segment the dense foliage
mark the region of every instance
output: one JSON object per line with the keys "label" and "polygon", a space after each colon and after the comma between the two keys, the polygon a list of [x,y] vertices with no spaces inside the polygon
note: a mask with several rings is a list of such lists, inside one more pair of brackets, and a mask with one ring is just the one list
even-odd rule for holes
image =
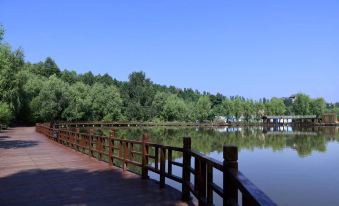
{"label": "dense foliage", "polygon": [[238,96],[228,98],[219,93],[215,95],[190,89],[180,89],[173,86],[164,86],[153,83],[142,71],[130,73],[128,81],[118,81],[107,74],[101,75],[95,75],[90,72],[80,74],[66,69],[61,70],[52,58],[47,57],[45,61],[35,63],[25,62],[22,49],[12,50],[9,44],[3,42],[4,29],[0,26],[0,122],[5,123],[9,122],[30,124],[35,122],[59,120],[78,121],[82,120],[127,121],[203,121],[213,120],[217,116],[231,116],[237,119],[241,117],[246,121],[257,121],[264,115],[272,115],[295,114],[299,115],[314,114],[319,115],[328,110],[339,112],[339,104],[327,104],[323,98],[312,99],[306,94],[297,94],[294,99],[288,98],[277,98],[254,100],[248,99]]}

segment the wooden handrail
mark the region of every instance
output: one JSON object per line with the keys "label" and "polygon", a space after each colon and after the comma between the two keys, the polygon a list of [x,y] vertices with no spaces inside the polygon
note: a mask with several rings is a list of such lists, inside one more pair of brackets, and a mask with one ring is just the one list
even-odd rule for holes
{"label": "wooden handrail", "polygon": [[[148,179],[148,171],[154,172],[160,176],[159,181],[160,188],[164,187],[168,178],[182,185],[182,200],[187,201],[191,200],[190,193],[198,200],[199,205],[213,205],[213,191],[223,199],[223,205],[238,205],[238,192],[242,193],[242,205],[277,205],[269,197],[246,178],[242,173],[238,171],[238,151],[236,146],[224,146],[223,154],[224,160],[223,162],[216,160],[201,153],[191,148],[191,138],[187,137],[183,137],[183,148],[151,143],[150,144],[148,133],[143,135],[142,141],[121,139],[116,137],[115,130],[112,128],[109,137],[94,135],[94,128],[91,127],[89,133],[80,133],[78,127],[75,132],[62,129],[54,128],[52,124],[47,123],[43,124],[36,124],[36,131],[43,134],[52,140],[95,158],[101,161],[106,161],[111,165],[121,167],[126,171],[131,164],[141,170],[141,178]],[[213,181],[213,170],[220,170],[223,174],[223,188]],[[181,153],[184,161],[181,163],[172,160],[173,151]],[[177,176],[172,173],[172,165],[183,168],[181,176]],[[191,176],[193,173],[194,184],[191,184]],[[191,160],[194,159],[194,168],[191,167]],[[153,167],[150,163],[150,159],[154,160]]]}

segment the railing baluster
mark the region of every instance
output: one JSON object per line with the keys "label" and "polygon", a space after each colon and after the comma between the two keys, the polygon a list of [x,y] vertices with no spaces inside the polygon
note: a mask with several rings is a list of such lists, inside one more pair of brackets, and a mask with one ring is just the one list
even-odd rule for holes
{"label": "railing baluster", "polygon": [[129,156],[129,158],[132,162],[133,160],[133,155],[134,157],[133,152],[133,143],[130,143]]}
{"label": "railing baluster", "polygon": [[94,147],[93,149],[94,143],[94,132],[93,128],[90,128],[90,135],[89,140],[90,138],[89,151],[89,157],[94,157],[94,153],[93,151]]}
{"label": "railing baluster", "polygon": [[72,132],[68,131],[67,138],[67,142],[66,146],[70,147],[70,139],[71,133]]}
{"label": "railing baluster", "polygon": [[213,206],[213,190],[212,186],[213,182],[213,168],[211,164],[209,162],[207,165],[207,205],[211,206],[212,204]]}
{"label": "railing baluster", "polygon": [[97,156],[98,160],[102,160],[103,145],[103,139],[100,137],[95,138],[97,139],[97,143],[96,141],[97,147]]}
{"label": "railing baluster", "polygon": [[242,195],[242,206],[248,206],[255,205],[247,195],[243,194]]}
{"label": "railing baluster", "polygon": [[75,134],[75,147],[77,151],[79,149],[77,145],[78,143],[78,138],[80,134],[80,131],[78,127],[77,130]]}
{"label": "railing baluster", "polygon": [[165,185],[165,165],[166,153],[166,149],[163,147],[161,147],[160,160],[160,186],[162,189]]}
{"label": "railing baluster", "polygon": [[182,184],[182,200],[185,201],[189,201],[190,199],[190,176],[191,158],[190,152],[191,146],[191,139],[188,137],[184,137],[183,140],[183,160],[182,179],[183,183]]}
{"label": "railing baluster", "polygon": [[[123,141],[119,141],[119,156],[122,160],[123,156]],[[120,166],[123,167],[123,164]]]}
{"label": "railing baluster", "polygon": [[147,179],[148,177],[148,158],[149,150],[148,150],[149,148],[147,144],[148,140],[149,142],[149,137],[147,133],[144,133],[143,137],[142,146],[142,177],[143,179]]}
{"label": "railing baluster", "polygon": [[202,159],[200,159],[200,179],[199,184],[200,182],[199,189],[200,201],[199,205],[206,205],[206,161],[205,161]]}
{"label": "railing baluster", "polygon": [[126,160],[128,159],[128,143],[126,142],[124,142],[124,155],[123,170],[126,171],[127,169],[127,164]]}
{"label": "railing baluster", "polygon": [[158,170],[159,170],[158,162],[159,152],[158,144],[155,148],[155,164],[154,162],[155,166],[155,169]]}
{"label": "railing baluster", "polygon": [[168,149],[168,174],[171,175],[172,175],[172,150],[170,149]]}
{"label": "railing baluster", "polygon": [[200,159],[199,157],[195,157],[195,165],[194,169],[195,173],[194,180],[194,189],[197,194],[199,194],[199,188],[200,190],[199,186],[201,177]]}
{"label": "railing baluster", "polygon": [[114,158],[113,160],[114,156],[113,158],[114,154],[114,144],[115,130],[113,129],[112,128],[110,132],[109,143],[109,165],[112,166],[114,165]]}

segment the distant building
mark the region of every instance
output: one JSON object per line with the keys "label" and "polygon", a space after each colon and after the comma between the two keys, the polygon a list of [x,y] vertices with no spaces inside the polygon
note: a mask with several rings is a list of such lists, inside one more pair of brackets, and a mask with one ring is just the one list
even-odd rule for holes
{"label": "distant building", "polygon": [[295,122],[303,122],[301,123],[310,122],[314,122],[318,119],[316,115],[273,115],[271,116],[263,116],[262,118],[264,123],[284,124],[287,124]]}
{"label": "distant building", "polygon": [[215,116],[214,121],[214,122],[221,123],[227,123],[227,121],[226,117],[222,116]]}
{"label": "distant building", "polygon": [[294,103],[296,99],[296,97],[297,96],[293,95],[289,97],[285,97],[279,98],[285,102],[285,105],[287,101],[288,103],[289,104]]}
{"label": "distant building", "polygon": [[324,113],[322,116],[322,123],[329,124],[338,122],[337,121],[337,114],[334,112],[330,112],[328,113]]}
{"label": "distant building", "polygon": [[227,118],[227,122],[229,123],[233,123],[238,121],[237,120],[235,116],[230,115],[230,116],[225,117]]}
{"label": "distant building", "polygon": [[292,103],[294,103],[296,99],[296,96],[292,95],[294,96],[290,96],[289,99],[290,99]]}

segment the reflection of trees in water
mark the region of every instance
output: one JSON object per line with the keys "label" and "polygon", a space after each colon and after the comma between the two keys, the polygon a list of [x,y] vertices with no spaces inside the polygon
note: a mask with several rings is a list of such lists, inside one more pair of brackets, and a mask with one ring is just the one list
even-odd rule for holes
{"label": "reflection of trees in water", "polygon": [[302,157],[310,155],[312,152],[313,151],[325,152],[326,150],[326,143],[328,142],[327,138],[321,135],[311,136],[302,135],[295,137],[286,139],[286,146],[295,149],[298,153]]}
{"label": "reflection of trees in water", "polygon": [[[271,149],[274,151],[279,151],[285,148],[291,148],[296,150],[299,156],[303,157],[310,155],[313,151],[326,152],[326,143],[329,141],[339,141],[338,128],[327,128],[323,127],[313,128],[298,128],[297,131],[298,135],[294,135],[291,131],[287,134],[282,133],[275,135],[276,134],[263,133],[261,128],[241,128],[241,130],[236,130],[232,132],[220,132],[211,128],[169,128],[160,127],[156,128],[120,128],[116,129],[116,135],[123,138],[141,140],[142,134],[145,132],[149,133],[151,142],[168,145],[182,147],[182,137],[188,136],[192,138],[192,148],[193,148],[205,154],[214,151],[222,152],[223,145],[234,145],[238,146],[240,150],[244,149],[248,150],[252,150],[260,148]],[[104,129],[100,131],[98,129],[95,134],[106,135],[110,134],[108,129]],[[313,135],[300,135],[300,132],[313,132]],[[172,155],[179,157],[179,153]]]}

